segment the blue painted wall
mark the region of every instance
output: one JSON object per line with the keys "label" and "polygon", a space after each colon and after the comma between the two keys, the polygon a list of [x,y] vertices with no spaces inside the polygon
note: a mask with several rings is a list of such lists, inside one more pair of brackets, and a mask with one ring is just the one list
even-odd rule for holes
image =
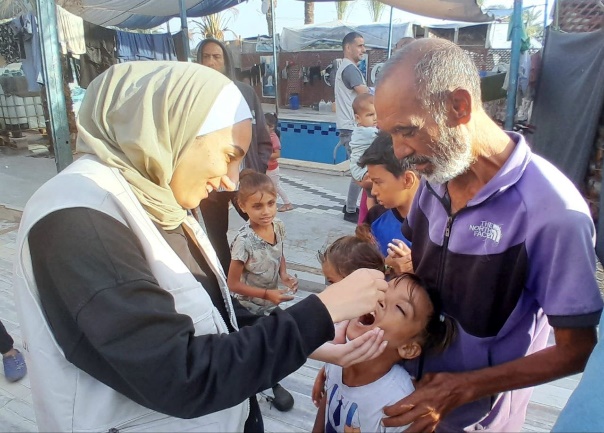
{"label": "blue painted wall", "polygon": [[[321,122],[305,122],[297,121],[283,120],[278,122],[281,133],[281,156],[285,158],[325,163],[334,164],[334,157],[333,152],[339,140],[338,134],[335,123]],[[336,156],[335,164],[346,161],[346,152],[343,147],[339,147]]]}

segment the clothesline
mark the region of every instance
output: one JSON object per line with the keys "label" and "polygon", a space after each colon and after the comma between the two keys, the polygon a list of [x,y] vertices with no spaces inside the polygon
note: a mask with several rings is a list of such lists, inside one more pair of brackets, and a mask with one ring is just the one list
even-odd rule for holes
{"label": "clothesline", "polygon": [[[182,44],[180,33],[174,36],[168,33],[141,33],[124,31],[100,26],[88,22],[56,5],[59,42],[61,46],[61,52],[68,60],[68,70],[81,87],[86,88],[94,78],[115,63],[137,60],[178,60],[184,50],[178,49]],[[0,53],[8,64],[21,61],[23,72],[27,79],[29,91],[35,92],[40,90],[42,64],[39,40],[37,32],[37,20],[34,13],[26,13],[0,26]]]}

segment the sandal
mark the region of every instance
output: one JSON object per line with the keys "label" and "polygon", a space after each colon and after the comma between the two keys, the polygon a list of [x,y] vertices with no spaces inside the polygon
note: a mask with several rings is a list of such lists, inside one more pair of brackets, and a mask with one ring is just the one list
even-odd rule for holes
{"label": "sandal", "polygon": [[27,372],[27,367],[23,355],[17,350],[15,350],[15,354],[13,355],[3,357],[3,364],[5,376],[8,382],[15,382],[21,379],[25,376]]}
{"label": "sandal", "polygon": [[290,203],[286,204],[285,204],[278,208],[278,212],[282,212],[289,211],[294,209],[293,205]]}

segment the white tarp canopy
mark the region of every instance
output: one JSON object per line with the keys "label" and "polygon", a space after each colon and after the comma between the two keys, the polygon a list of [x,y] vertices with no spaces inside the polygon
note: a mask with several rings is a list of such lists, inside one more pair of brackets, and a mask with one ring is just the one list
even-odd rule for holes
{"label": "white tarp canopy", "polygon": [[[508,40],[509,23],[491,23],[487,35],[486,48],[491,49],[498,49],[511,50],[511,41]],[[531,49],[542,49],[542,44],[534,38],[530,38],[530,45]]]}
{"label": "white tarp canopy", "polygon": [[[280,44],[282,51],[288,51],[292,52],[299,51],[306,49],[341,49],[341,42],[345,35],[351,32],[355,31],[364,36],[365,44],[369,47],[382,48],[386,49],[388,46],[389,23],[379,23],[364,25],[354,25],[340,21],[333,21],[327,23],[316,25],[309,25],[293,28],[284,28],[281,34]],[[413,23],[393,23],[393,42],[403,37],[413,36]]]}
{"label": "white tarp canopy", "polygon": [[[114,26],[123,28],[144,29],[152,28],[162,24],[171,18],[180,16],[179,0],[56,0],[56,3],[72,13],[81,17],[88,22],[103,26]],[[187,17],[198,17],[216,13],[237,5],[245,0],[185,0],[185,5]]]}
{"label": "white tarp canopy", "polygon": [[492,17],[490,17],[482,11],[475,0],[380,0],[380,1],[393,7],[399,9],[416,14],[429,17],[450,20],[470,22],[487,22],[492,21]]}

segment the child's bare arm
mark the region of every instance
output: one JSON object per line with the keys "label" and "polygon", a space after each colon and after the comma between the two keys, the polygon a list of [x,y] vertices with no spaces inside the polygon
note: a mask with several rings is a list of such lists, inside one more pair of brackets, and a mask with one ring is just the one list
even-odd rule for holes
{"label": "child's bare arm", "polygon": [[280,263],[279,274],[281,279],[283,283],[288,287],[291,292],[296,293],[298,289],[298,279],[292,276],[287,273],[286,260],[282,254]]}
{"label": "child's bare arm", "polygon": [[270,160],[275,160],[279,158],[280,158],[280,153],[281,153],[280,149],[274,149],[273,152],[270,157]]}
{"label": "child's bare arm", "polygon": [[363,188],[365,189],[369,189],[372,188],[372,182],[367,173],[366,173],[361,181],[357,181],[357,184]]}
{"label": "child's bare arm", "polygon": [[326,406],[327,400],[326,395],[324,395],[319,405],[314,425],[312,431],[314,433],[324,433],[325,427],[325,422]]}

